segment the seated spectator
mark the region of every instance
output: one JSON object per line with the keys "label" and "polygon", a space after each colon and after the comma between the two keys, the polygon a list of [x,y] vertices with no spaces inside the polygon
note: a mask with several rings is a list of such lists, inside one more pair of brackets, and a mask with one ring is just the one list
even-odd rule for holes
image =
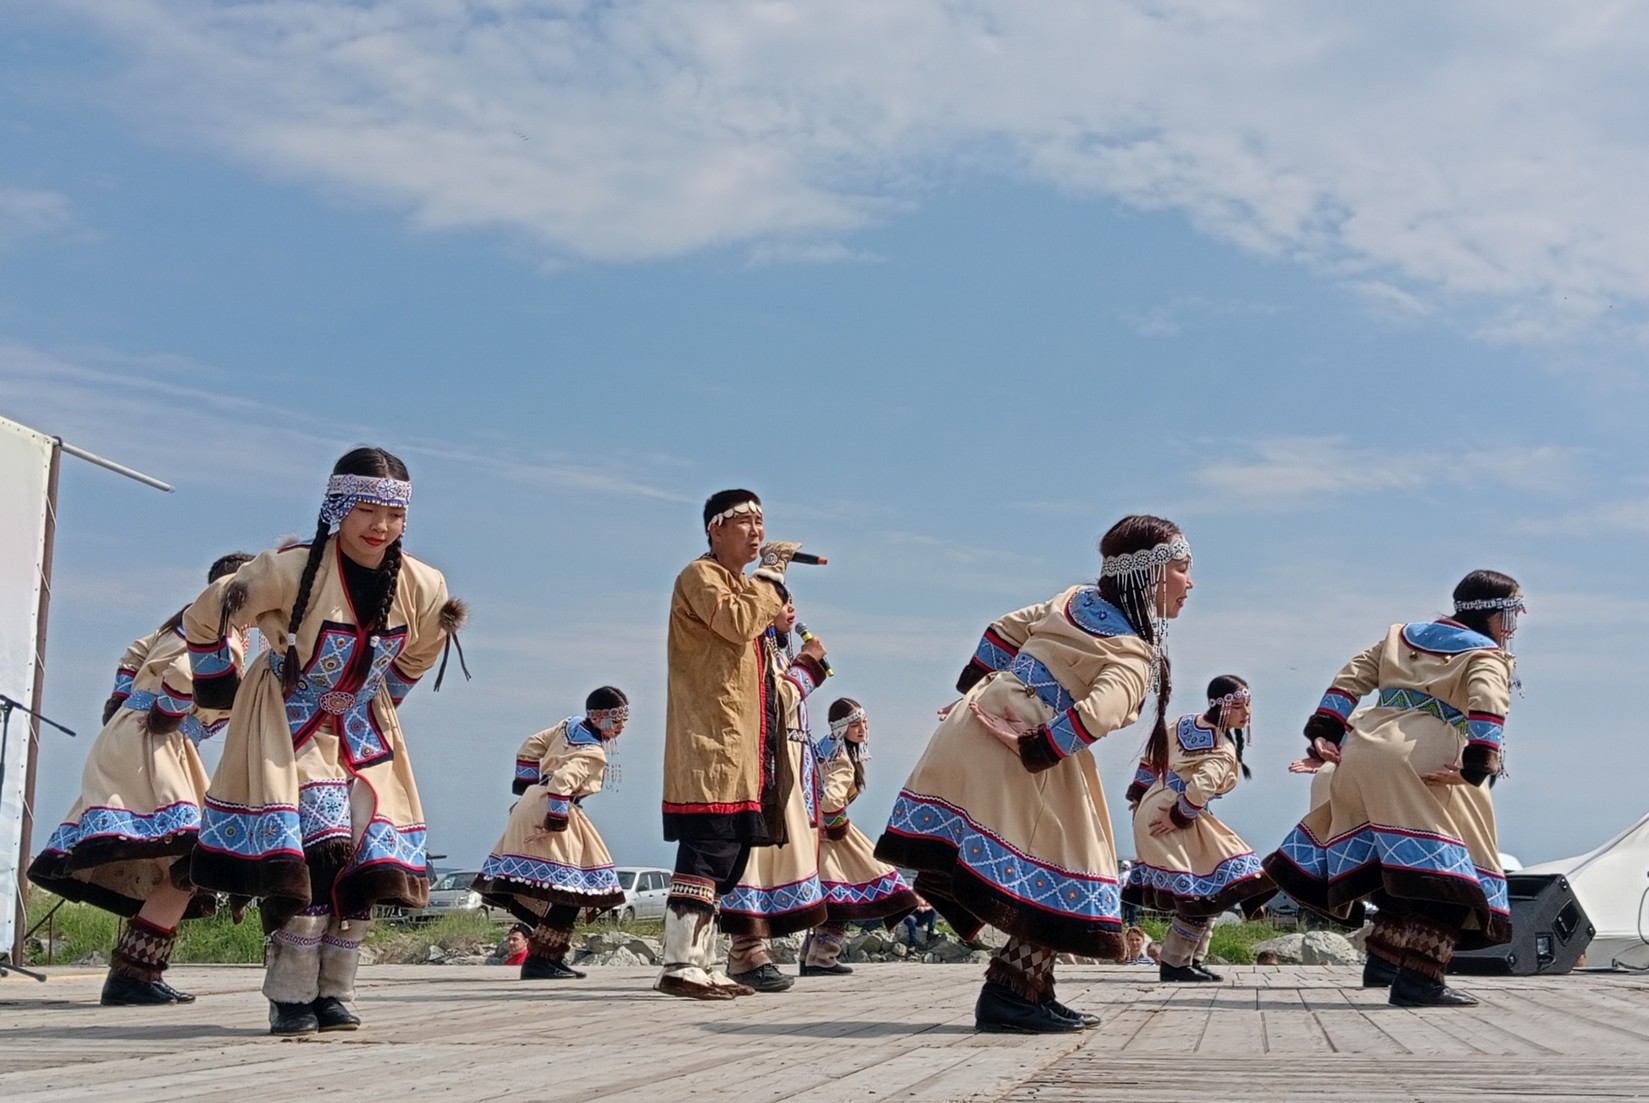
{"label": "seated spectator", "polygon": [[1141,964],[1150,964],[1155,965],[1160,964],[1161,948],[1161,943],[1157,941],[1151,941],[1145,951],[1147,960]]}
{"label": "seated spectator", "polygon": [[1275,951],[1265,950],[1260,952],[1256,955],[1255,962],[1256,965],[1277,965],[1281,963],[1278,955]]}
{"label": "seated spectator", "polygon": [[517,923],[511,927],[500,944],[488,958],[488,964],[513,965],[521,965],[526,959],[528,951],[528,937],[532,931],[525,924]]}
{"label": "seated spectator", "polygon": [[924,944],[933,940],[936,935],[937,912],[928,901],[918,895],[916,909],[902,920],[906,933],[908,942],[912,945],[916,945],[916,933],[918,929],[925,929]]}
{"label": "seated spectator", "polygon": [[1131,965],[1155,965],[1157,960],[1147,955],[1147,946],[1150,940],[1146,931],[1138,926],[1130,926],[1124,931],[1123,936],[1126,949],[1124,955],[1118,964]]}

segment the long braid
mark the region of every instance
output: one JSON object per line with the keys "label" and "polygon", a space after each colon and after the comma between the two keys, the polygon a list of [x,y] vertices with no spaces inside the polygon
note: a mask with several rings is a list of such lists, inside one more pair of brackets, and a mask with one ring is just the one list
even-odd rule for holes
{"label": "long braid", "polygon": [[294,603],[287,631],[289,639],[282,672],[282,687],[284,696],[289,696],[295,691],[300,674],[298,649],[296,644],[297,634],[305,615],[313,582],[321,563],[330,533],[330,524],[322,517],[318,522],[315,537],[311,544]]}
{"label": "long braid", "polygon": [[[1122,611],[1134,630],[1148,643],[1156,643],[1155,623],[1149,614],[1147,602],[1147,587],[1138,585],[1124,586],[1123,581],[1113,577],[1104,577],[1097,582],[1101,595]],[[1149,768],[1159,777],[1165,776],[1168,768],[1169,752],[1166,718],[1172,691],[1171,665],[1165,652],[1161,657],[1160,672],[1157,690],[1157,714],[1143,755]]]}

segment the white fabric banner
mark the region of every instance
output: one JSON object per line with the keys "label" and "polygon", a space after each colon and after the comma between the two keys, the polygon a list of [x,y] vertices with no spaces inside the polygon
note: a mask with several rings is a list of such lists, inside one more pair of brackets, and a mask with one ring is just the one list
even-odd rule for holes
{"label": "white fabric banner", "polygon": [[[0,417],[0,692],[29,708],[36,708],[34,693],[38,617],[47,516],[47,492],[53,448],[53,439]],[[19,853],[25,780],[28,763],[30,716],[14,710],[6,727],[0,794],[0,952],[8,952],[13,944],[20,862],[28,859]]]}

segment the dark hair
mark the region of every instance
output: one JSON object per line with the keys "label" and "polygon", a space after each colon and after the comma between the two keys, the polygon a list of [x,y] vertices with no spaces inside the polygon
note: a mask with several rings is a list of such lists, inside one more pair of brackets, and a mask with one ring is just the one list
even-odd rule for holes
{"label": "dark hair", "polygon": [[[1103,558],[1145,550],[1170,541],[1182,533],[1182,529],[1171,521],[1152,515],[1130,515],[1117,522],[1102,536],[1098,550]],[[1138,575],[1100,577],[1097,586],[1102,596],[1122,611],[1135,631],[1148,642],[1155,643],[1154,617],[1156,596]],[[1168,759],[1167,729],[1165,717],[1172,691],[1171,669],[1166,653],[1161,656],[1160,678],[1157,695],[1157,714],[1147,746],[1146,759],[1149,767],[1161,777],[1166,771]]]}
{"label": "dark hair", "polygon": [[[306,611],[311,588],[331,532],[330,524],[323,515],[318,518],[315,536],[310,545],[288,627],[289,640],[282,672],[283,695],[289,695],[295,690],[300,673],[296,636]],[[339,459],[332,469],[332,475],[350,474],[411,481],[406,466],[399,458],[379,447],[363,446],[352,450]],[[397,538],[386,547],[379,571],[383,580],[377,607],[365,617],[359,627],[366,629],[385,625],[396,593],[401,562],[401,539]],[[358,661],[369,663],[372,657],[364,651]]]}
{"label": "dark hair", "polygon": [[[1235,675],[1219,675],[1208,684],[1206,696],[1211,702],[1237,690],[1250,688],[1245,679]],[[1237,759],[1243,778],[1252,778],[1251,771],[1242,760],[1247,734],[1246,728],[1229,728],[1228,732],[1235,745]],[[1204,719],[1218,727],[1224,727],[1225,704],[1211,704],[1203,715]]]}
{"label": "dark hair", "polygon": [[208,572],[208,580],[209,584],[224,576],[235,572],[239,567],[252,560],[254,556],[248,553],[236,551],[222,556],[212,563]]}
{"label": "dark hair", "polygon": [[520,933],[523,937],[530,938],[533,932],[532,928],[528,927],[525,923],[517,922],[511,927],[507,933]]}
{"label": "dark hair", "polygon": [[627,696],[618,687],[608,686],[602,686],[592,691],[587,695],[584,706],[586,710],[619,708],[629,704]]}
{"label": "dark hair", "polygon": [[[865,786],[865,772],[860,757],[862,753],[861,744],[854,743],[844,738],[841,743],[854,767],[854,780],[849,799],[853,799]],[[852,698],[842,697],[833,701],[828,710],[827,719],[832,724],[843,719],[862,708],[861,704]]]}
{"label": "dark hair", "polygon": [[[1511,597],[1519,591],[1519,584],[1509,575],[1490,570],[1475,570],[1466,575],[1455,587],[1452,596],[1455,603]],[[1489,621],[1500,610],[1490,609],[1471,609],[1452,613],[1450,619],[1486,636],[1493,636],[1489,630]]]}
{"label": "dark hair", "polygon": [[719,491],[711,495],[704,504],[702,518],[707,538],[711,519],[730,508],[749,501],[760,508],[761,504],[760,497],[750,490],[736,488]]}

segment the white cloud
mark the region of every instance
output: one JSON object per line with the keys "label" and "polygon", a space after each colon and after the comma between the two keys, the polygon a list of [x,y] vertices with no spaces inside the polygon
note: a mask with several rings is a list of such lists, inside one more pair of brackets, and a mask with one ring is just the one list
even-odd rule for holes
{"label": "white cloud", "polygon": [[75,0],[68,6],[113,38],[129,60],[128,83],[110,91],[170,139],[183,135],[285,178],[404,211],[423,228],[492,227],[526,234],[555,256],[631,260],[744,243],[769,260],[801,250],[803,260],[853,256],[840,239],[913,203],[957,169],[1031,178],[1073,193],[1115,196],[1139,208],[1181,211],[1204,231],[1258,252],[1315,266],[1412,315],[1449,296],[1484,306],[1486,335],[1537,341],[1595,322],[1614,303],[1641,307],[1649,297],[1649,219],[1643,218],[1649,144],[1631,106],[1642,99],[1649,13],[1637,5],[1531,6],[1468,0],[1446,5],[1318,5],[1299,2],[1143,0],[943,4],[848,0],[822,8],[777,0],[638,1],[617,5],[400,0],[324,6],[304,0],[205,6],[189,0]]}
{"label": "white cloud", "polygon": [[1550,445],[1469,450],[1450,453],[1427,453],[1387,448],[1355,448],[1338,436],[1309,437],[1269,437],[1246,443],[1253,457],[1206,464],[1192,473],[1195,482],[1232,504],[1289,508],[1333,497],[1393,491],[1412,493],[1429,486],[1495,486],[1555,494],[1570,484],[1580,450]]}
{"label": "white cloud", "polygon": [[72,202],[66,195],[54,191],[0,186],[0,249],[30,238],[50,236],[67,233],[83,233]]}

